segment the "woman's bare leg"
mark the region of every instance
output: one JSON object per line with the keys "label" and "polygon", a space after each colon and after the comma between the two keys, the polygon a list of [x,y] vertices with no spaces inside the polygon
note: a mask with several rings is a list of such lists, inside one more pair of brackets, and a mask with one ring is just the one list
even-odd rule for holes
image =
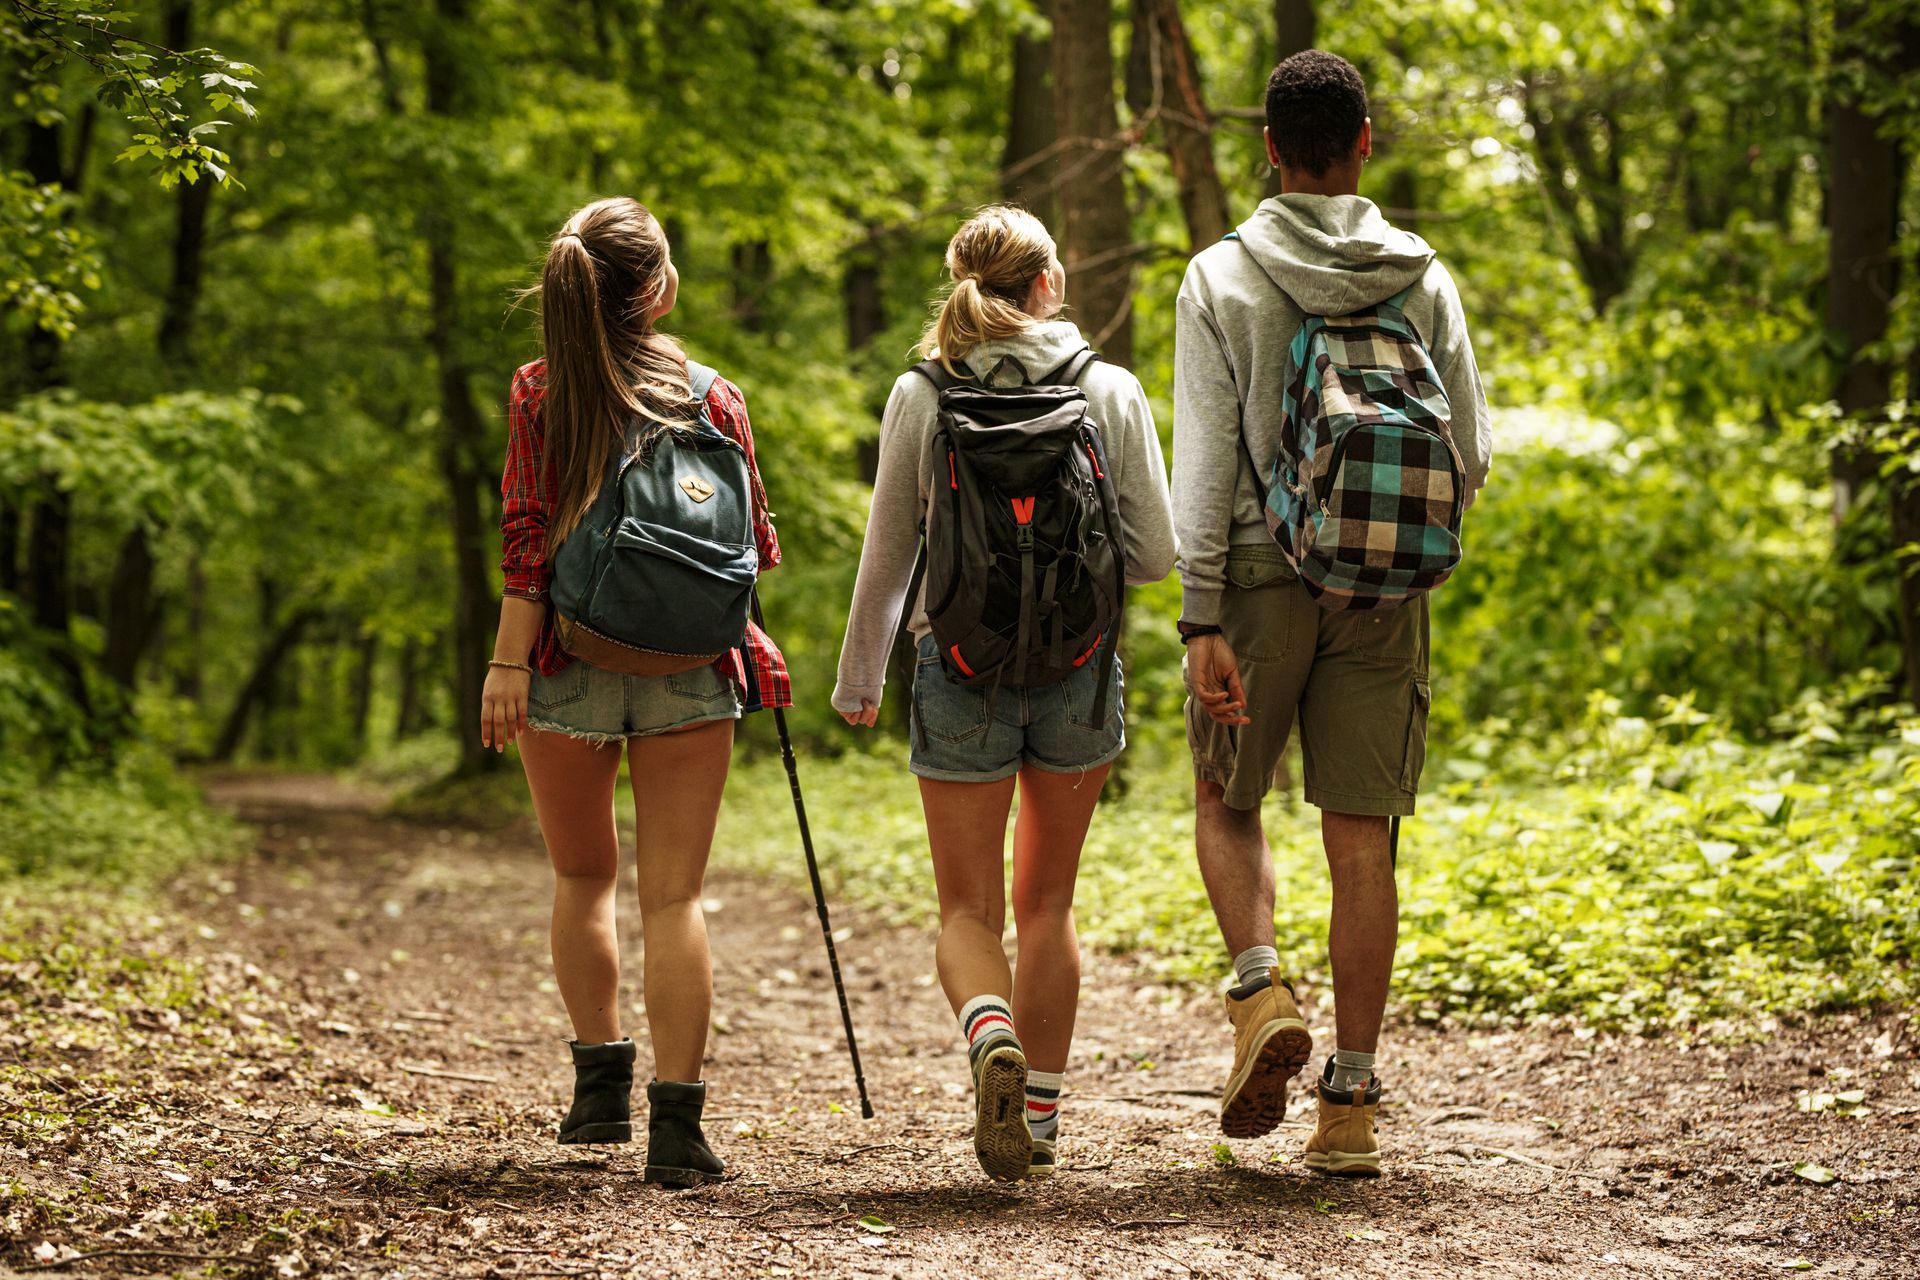
{"label": "woman's bare leg", "polygon": [[1059,774],[1028,767],[1019,776],[1021,802],[1014,835],[1013,904],[1019,948],[1013,995],[1013,1013],[1029,1063],[1036,1070],[1052,1073],[1064,1071],[1074,1030],[1081,972],[1079,950],[1072,909],[1080,853],[1110,766],[1102,766],[1082,774]]}
{"label": "woman's bare leg", "polygon": [[598,745],[558,733],[528,730],[518,740],[541,831],[557,877],[550,929],[555,979],[579,1043],[595,1044],[621,1040],[619,1012],[619,961],[615,914],[619,848],[612,808],[619,761],[619,745]]}
{"label": "woman's bare leg", "polygon": [[1012,996],[1012,976],[1002,944],[1005,920],[1004,852],[1007,820],[1015,785],[1013,778],[987,783],[953,782],[921,778],[920,785],[939,900],[941,927],[936,950],[937,969],[944,991],[956,1015],[968,1000],[983,995]]}
{"label": "woman's bare leg", "polygon": [[643,931],[645,1000],[657,1079],[665,1081],[700,1082],[711,1009],[712,983],[707,933],[701,903],[705,873],[731,758],[735,722],[719,719],[677,732],[629,739],[630,770],[636,803],[639,899]]}

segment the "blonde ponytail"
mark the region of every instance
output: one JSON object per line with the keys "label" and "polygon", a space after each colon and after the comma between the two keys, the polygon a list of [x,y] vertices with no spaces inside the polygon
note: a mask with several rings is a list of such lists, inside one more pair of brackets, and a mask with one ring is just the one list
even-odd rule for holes
{"label": "blonde ponytail", "polygon": [[1021,334],[1039,321],[1024,309],[1035,279],[1057,261],[1054,242],[1038,218],[1018,206],[996,205],[982,209],[956,232],[947,249],[945,263],[954,283],[915,350],[922,356],[934,355],[949,372],[963,377],[951,362],[985,343]]}

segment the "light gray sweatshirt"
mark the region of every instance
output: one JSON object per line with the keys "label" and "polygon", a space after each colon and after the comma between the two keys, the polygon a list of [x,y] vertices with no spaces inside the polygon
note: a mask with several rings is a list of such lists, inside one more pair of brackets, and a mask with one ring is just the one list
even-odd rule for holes
{"label": "light gray sweatshirt", "polygon": [[[881,703],[887,662],[907,593],[931,499],[934,462],[929,451],[938,409],[937,391],[926,378],[908,371],[896,380],[882,419],[878,471],[832,705],[843,713],[860,711],[863,699]],[[1166,467],[1148,402],[1138,380],[1127,369],[1095,360],[1080,378],[1092,419],[1100,426],[1119,507],[1129,584],[1158,581],[1173,568],[1176,553]],[[957,363],[1004,386],[1046,376],[1088,345],[1075,324],[1059,320],[1038,324],[1016,337],[983,344]],[[913,602],[910,628],[917,639],[929,632],[923,596]],[[1019,362],[1026,378],[1007,365],[996,369],[1007,356]]]}
{"label": "light gray sweatshirt", "polygon": [[1185,621],[1218,623],[1228,546],[1249,543],[1274,545],[1264,517],[1264,493],[1248,456],[1270,462],[1278,453],[1284,391],[1293,376],[1288,350],[1306,314],[1338,316],[1378,303],[1413,285],[1403,311],[1427,347],[1449,397],[1453,437],[1465,468],[1467,503],[1486,480],[1491,452],[1487,407],[1455,283],[1424,239],[1391,226],[1371,202],[1362,197],[1286,194],[1268,199],[1238,229],[1240,239],[1210,246],[1192,259],[1177,300],[1173,491]]}

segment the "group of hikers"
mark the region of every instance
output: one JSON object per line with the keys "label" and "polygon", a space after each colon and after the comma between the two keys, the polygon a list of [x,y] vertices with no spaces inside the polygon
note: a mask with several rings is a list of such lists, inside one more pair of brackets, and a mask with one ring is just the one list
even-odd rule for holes
{"label": "group of hikers", "polygon": [[[1133,373],[1098,358],[1063,309],[1066,277],[1048,229],[1018,206],[986,207],[959,228],[945,252],[952,287],[885,407],[876,482],[831,705],[853,726],[873,727],[902,616],[916,641],[908,767],[919,780],[940,914],[937,973],[967,1046],[975,1099],[974,1150],[989,1177],[1010,1182],[1054,1171],[1082,969],[1072,907],[1080,854],[1108,771],[1127,741],[1117,644],[1124,590],[1179,569],[1198,860],[1234,973],[1224,1001],[1235,1044],[1219,1122],[1232,1139],[1271,1133],[1313,1044],[1275,950],[1275,873],[1259,810],[1297,721],[1307,800],[1319,807],[1331,885],[1335,1045],[1315,1083],[1319,1120],[1305,1147],[1309,1169],[1354,1177],[1378,1174],[1376,1056],[1399,921],[1389,822],[1412,813],[1425,752],[1429,651],[1427,595],[1458,563],[1461,516],[1489,469],[1487,412],[1456,286],[1431,249],[1357,194],[1373,145],[1364,82],[1340,57],[1314,50],[1281,61],[1266,88],[1266,149],[1282,186],[1225,240],[1194,255],[1177,298],[1172,488],[1149,402]],[[503,485],[504,601],[480,713],[488,746],[517,743],[556,878],[550,937],[556,982],[572,1023],[575,1088],[561,1143],[629,1142],[636,1045],[620,1028],[613,797],[623,743],[634,781],[646,1016],[652,1049],[645,1178],[691,1186],[724,1172],[700,1127],[712,984],[701,887],[742,710],[793,705],[783,658],[749,611],[756,574],[781,560],[742,393],[659,331],[679,281],[660,222],[635,200],[612,197],[580,208],[550,243],[541,283],[544,356],[514,374]],[[1016,789],[1012,883],[1018,966],[1004,950],[1006,831]]]}

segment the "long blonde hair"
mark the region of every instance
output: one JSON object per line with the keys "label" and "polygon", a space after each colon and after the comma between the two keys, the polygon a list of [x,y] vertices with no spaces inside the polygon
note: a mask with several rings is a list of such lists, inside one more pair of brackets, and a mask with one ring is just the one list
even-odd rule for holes
{"label": "long blonde hair", "polygon": [[1035,279],[1056,261],[1056,244],[1039,219],[1022,207],[1002,204],[984,207],[958,229],[946,248],[945,263],[954,284],[916,347],[918,355],[935,355],[949,372],[962,377],[950,361],[991,340],[1015,336],[1040,322],[1024,309]]}
{"label": "long blonde hair", "polygon": [[636,415],[653,424],[686,424],[696,417],[683,350],[672,337],[653,331],[652,314],[669,289],[669,246],[661,226],[647,208],[629,197],[593,201],[573,214],[549,245],[539,289],[546,370],[544,455],[555,481],[555,501],[548,532],[549,549],[557,547],[585,515],[618,451],[625,447],[626,422]]}

